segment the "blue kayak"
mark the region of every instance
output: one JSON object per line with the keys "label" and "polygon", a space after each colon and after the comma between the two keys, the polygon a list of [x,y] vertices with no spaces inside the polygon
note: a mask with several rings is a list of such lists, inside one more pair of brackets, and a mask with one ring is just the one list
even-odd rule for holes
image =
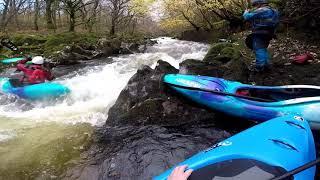
{"label": "blue kayak", "polygon": [[[228,180],[232,179],[241,180],[268,180],[282,175],[308,163],[316,159],[315,145],[312,133],[308,124],[303,118],[296,116],[283,116],[285,117],[276,118],[253,127],[214,145],[210,148],[201,152],[181,163],[178,165],[185,165],[194,170],[189,180]],[[294,180],[314,180],[316,167],[313,167],[294,175]],[[173,168],[154,178],[154,180],[165,180],[172,172]]]}
{"label": "blue kayak", "polygon": [[320,87],[318,86],[299,85],[281,86],[254,86],[218,78],[203,76],[183,75],[175,74],[164,75],[163,82],[165,83],[177,92],[194,101],[215,110],[239,117],[259,122],[263,122],[274,118],[292,114],[304,117],[308,120],[313,129],[320,129]]}
{"label": "blue kayak", "polygon": [[12,94],[17,96],[21,98],[32,100],[38,100],[50,98],[56,98],[67,94],[70,93],[70,89],[67,87],[57,83],[50,83],[52,82],[37,84],[24,86],[22,87],[14,87],[10,81],[9,82],[9,78],[0,78],[0,91],[7,94]]}

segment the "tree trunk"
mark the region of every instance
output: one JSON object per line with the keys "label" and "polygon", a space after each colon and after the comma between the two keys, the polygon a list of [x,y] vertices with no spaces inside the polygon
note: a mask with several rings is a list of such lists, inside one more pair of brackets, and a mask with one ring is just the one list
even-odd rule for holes
{"label": "tree trunk", "polygon": [[113,17],[112,16],[111,25],[110,34],[111,36],[115,35],[116,21],[117,20]]}
{"label": "tree trunk", "polygon": [[39,0],[35,0],[35,9],[34,24],[34,28],[37,32],[39,30],[38,23],[39,9],[40,9],[39,4]]}
{"label": "tree trunk", "polygon": [[9,0],[5,0],[4,5],[3,11],[1,19],[1,31],[4,31],[6,28],[5,24],[7,17],[9,4]]}
{"label": "tree trunk", "polygon": [[1,19],[1,24],[0,22],[1,27],[1,31],[4,31],[6,28],[5,24],[7,17],[8,10],[9,4],[9,0],[5,0],[4,7]]}
{"label": "tree trunk", "polygon": [[91,17],[90,18],[89,22],[87,24],[87,28],[89,33],[92,33],[93,29],[93,27],[96,23],[97,19],[96,20],[97,16],[97,10],[100,0],[95,0],[94,5],[92,10],[93,12]]}
{"label": "tree trunk", "polygon": [[59,8],[58,12],[59,26],[60,27],[62,27],[62,21],[61,14],[61,10]]}
{"label": "tree trunk", "polygon": [[60,1],[54,1],[53,4],[52,17],[53,25],[54,29],[57,29],[57,22],[56,11],[58,10],[59,2]]}
{"label": "tree trunk", "polygon": [[184,12],[181,12],[184,18],[194,27],[196,31],[199,31],[200,29],[200,27],[198,26],[190,20],[191,19],[187,17]]}
{"label": "tree trunk", "polygon": [[70,21],[69,28],[69,32],[74,32],[75,30],[75,14],[74,9],[70,9]]}
{"label": "tree trunk", "polygon": [[52,7],[51,9],[52,5],[52,0],[46,0],[46,17],[47,25],[47,29],[51,30],[54,29],[54,25],[52,19]]}

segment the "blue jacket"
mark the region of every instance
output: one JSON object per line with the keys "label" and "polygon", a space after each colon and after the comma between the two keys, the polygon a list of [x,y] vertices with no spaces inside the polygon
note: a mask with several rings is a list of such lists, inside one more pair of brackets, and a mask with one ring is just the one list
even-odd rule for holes
{"label": "blue jacket", "polygon": [[251,12],[247,11],[243,14],[244,19],[247,21],[251,21],[253,26],[253,31],[266,30],[274,30],[278,24],[279,22],[279,12],[269,6],[265,6],[260,8],[259,8],[252,11]]}

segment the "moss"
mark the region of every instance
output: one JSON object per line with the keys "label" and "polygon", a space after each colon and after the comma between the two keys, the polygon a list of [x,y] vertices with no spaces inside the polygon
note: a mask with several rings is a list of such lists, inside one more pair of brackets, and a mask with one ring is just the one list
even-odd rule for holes
{"label": "moss", "polygon": [[215,60],[213,59],[220,55],[221,52],[224,48],[228,47],[232,47],[232,43],[217,43],[213,45],[212,45],[207,54],[203,60],[204,61],[208,62],[213,61]]}
{"label": "moss", "polygon": [[237,60],[241,57],[241,53],[240,52],[237,48],[233,47],[227,47],[223,49],[222,49],[219,54],[220,55],[218,55],[214,58],[212,59],[214,60],[221,61],[219,62],[226,63],[232,60]]}
{"label": "moss", "polygon": [[12,41],[15,45],[19,46],[30,45],[37,45],[45,43],[47,40],[44,36],[40,35],[29,35],[21,34],[17,34],[12,36]]}
{"label": "moss", "polygon": [[45,55],[49,55],[52,53],[56,51],[62,50],[63,47],[67,45],[76,44],[94,44],[98,41],[99,37],[97,35],[93,34],[89,34],[69,33],[62,33],[60,34],[53,34],[48,36],[47,40],[44,45],[44,53]]}
{"label": "moss", "polygon": [[119,35],[118,39],[124,42],[131,43],[142,43],[144,40],[144,35],[142,34],[137,33],[133,34],[130,34],[124,33],[120,35]]}

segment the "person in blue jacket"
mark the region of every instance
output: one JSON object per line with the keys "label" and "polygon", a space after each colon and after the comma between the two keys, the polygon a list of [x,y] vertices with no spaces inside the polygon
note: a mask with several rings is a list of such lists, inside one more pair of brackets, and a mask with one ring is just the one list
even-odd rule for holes
{"label": "person in blue jacket", "polygon": [[246,10],[243,15],[245,20],[251,22],[252,26],[252,33],[247,37],[246,42],[247,46],[254,51],[256,58],[256,62],[254,66],[251,70],[256,72],[260,72],[264,70],[269,65],[269,61],[270,57],[267,49],[271,40],[275,37],[275,30],[279,22],[279,15],[278,11],[270,6],[268,0],[251,0],[253,8],[252,10]]}

